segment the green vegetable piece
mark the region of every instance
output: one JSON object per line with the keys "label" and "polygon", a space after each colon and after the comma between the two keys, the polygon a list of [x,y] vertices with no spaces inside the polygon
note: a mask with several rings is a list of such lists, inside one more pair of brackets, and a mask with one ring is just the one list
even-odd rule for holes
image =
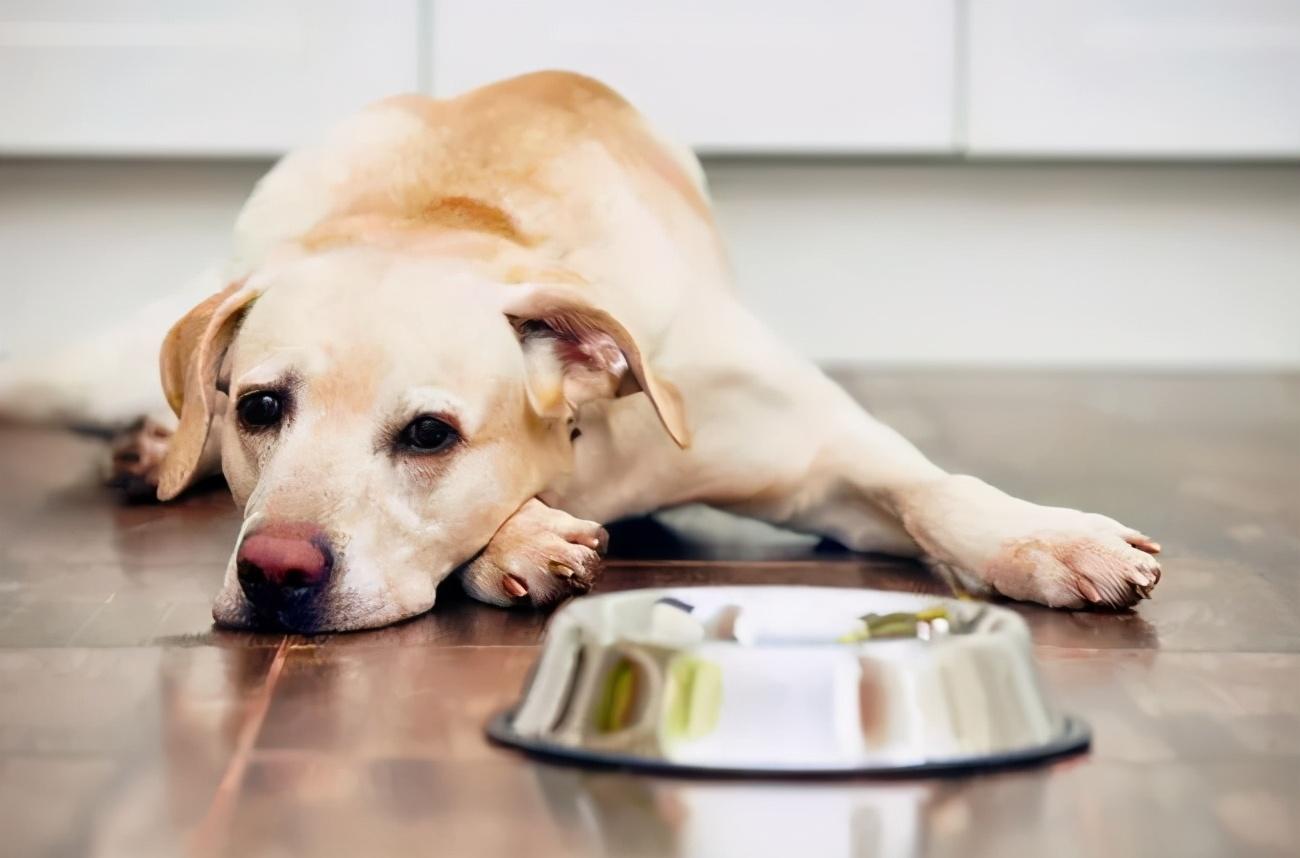
{"label": "green vegetable piece", "polygon": [[596,724],[598,730],[604,733],[614,732],[627,726],[634,697],[636,678],[633,664],[627,659],[620,659],[609,672],[601,699],[597,709]]}
{"label": "green vegetable piece", "polygon": [[722,699],[721,671],[716,664],[696,658],[681,656],[673,661],[668,668],[665,706],[664,733],[668,739],[697,739],[713,731],[717,725]]}
{"label": "green vegetable piece", "polygon": [[938,619],[949,620],[949,614],[946,608],[939,605],[915,613],[897,612],[886,614],[868,614],[862,618],[868,633],[865,637],[876,638],[897,638],[918,637],[918,625]]}

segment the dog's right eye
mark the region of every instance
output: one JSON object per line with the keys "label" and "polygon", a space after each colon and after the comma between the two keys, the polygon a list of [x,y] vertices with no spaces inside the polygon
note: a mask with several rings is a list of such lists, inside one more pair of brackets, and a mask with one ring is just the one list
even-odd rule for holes
{"label": "dog's right eye", "polygon": [[259,429],[273,426],[281,420],[283,413],[283,403],[279,395],[266,391],[258,391],[246,394],[240,398],[237,407],[238,415],[241,423],[250,428]]}

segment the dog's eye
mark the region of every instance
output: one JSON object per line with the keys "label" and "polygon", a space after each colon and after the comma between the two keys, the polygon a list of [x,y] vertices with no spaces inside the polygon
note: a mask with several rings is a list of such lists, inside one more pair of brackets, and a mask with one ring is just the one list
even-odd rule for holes
{"label": "dog's eye", "polygon": [[281,420],[283,413],[283,403],[280,396],[274,393],[266,391],[257,391],[242,396],[238,402],[237,409],[240,421],[247,427],[257,429],[273,426]]}
{"label": "dog's eye", "polygon": [[415,419],[402,430],[399,437],[399,445],[408,450],[425,453],[441,451],[453,445],[459,438],[457,431],[447,423],[434,417],[424,416]]}

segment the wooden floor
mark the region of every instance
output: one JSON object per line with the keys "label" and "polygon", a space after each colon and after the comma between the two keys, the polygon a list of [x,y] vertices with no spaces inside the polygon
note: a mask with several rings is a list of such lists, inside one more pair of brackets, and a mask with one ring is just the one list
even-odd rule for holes
{"label": "wooden floor", "polygon": [[[482,607],[446,587],[433,614],[378,632],[312,638],[214,632],[208,610],[238,524],[224,491],[190,497],[173,506],[122,506],[94,484],[98,445],[86,439],[12,427],[0,430],[0,848],[4,855],[177,855],[730,856],[1295,855],[1300,799],[1300,376],[919,373],[840,374],[855,394],[952,470],[972,472],[1029,499],[1103,511],[1154,535],[1165,545],[1165,576],[1153,599],[1132,613],[1057,613],[1025,606],[1045,679],[1062,706],[1093,723],[1093,752],[1046,768],[935,780],[764,783],[656,779],[539,764],[488,744],[481,733],[486,717],[513,699],[535,655],[545,616]],[[723,582],[801,583],[942,592],[919,567],[897,560],[836,553],[688,513],[677,531],[647,520],[616,528],[611,560],[599,589]]]}

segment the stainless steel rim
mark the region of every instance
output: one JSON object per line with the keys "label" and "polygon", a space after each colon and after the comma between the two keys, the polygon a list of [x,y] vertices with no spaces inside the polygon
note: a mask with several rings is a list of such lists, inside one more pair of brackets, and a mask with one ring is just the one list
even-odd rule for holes
{"label": "stainless steel rim", "polygon": [[651,774],[683,776],[788,778],[888,776],[903,775],[938,775],[1040,764],[1086,751],[1091,744],[1091,730],[1085,722],[1074,716],[1063,716],[1061,733],[1041,744],[995,754],[937,759],[887,766],[813,766],[798,768],[748,767],[718,767],[696,764],[680,765],[660,759],[574,747],[527,738],[513,730],[513,707],[495,715],[486,726],[487,735],[494,742],[521,750],[531,755],[572,765],[623,769]]}

